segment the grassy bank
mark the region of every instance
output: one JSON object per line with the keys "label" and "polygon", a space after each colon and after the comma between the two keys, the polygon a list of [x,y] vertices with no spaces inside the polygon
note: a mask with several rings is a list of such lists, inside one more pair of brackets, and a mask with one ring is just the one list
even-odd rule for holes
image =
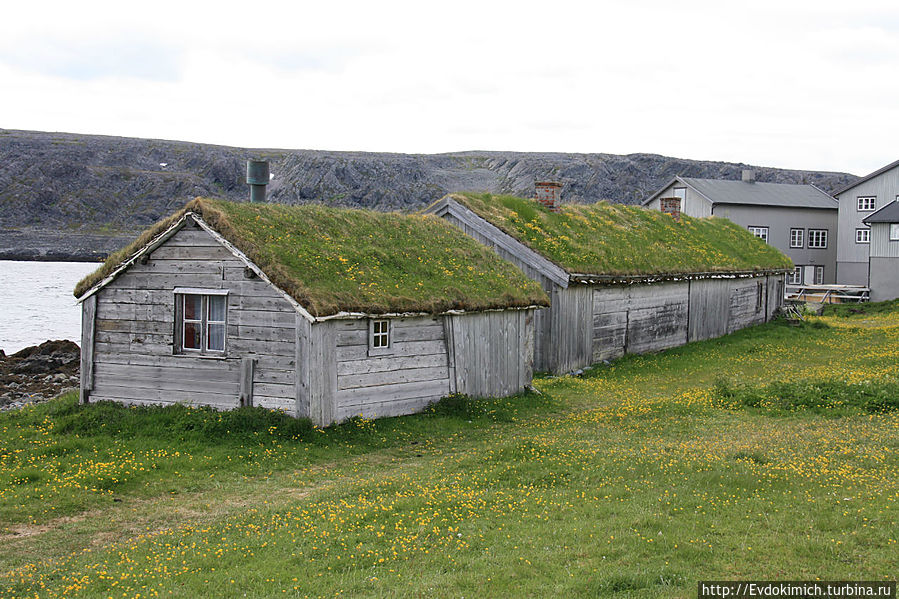
{"label": "grassy bank", "polygon": [[210,596],[286,597],[351,596],[694,596],[698,579],[881,579],[894,577],[899,486],[899,414],[895,405],[899,368],[899,313],[891,311],[846,317],[832,316],[799,328],[771,324],[653,356],[628,357],[575,378],[538,379],[540,393],[482,404],[455,399],[424,415],[377,421],[358,420],[323,432],[274,414],[253,411],[225,414],[186,409],[134,410],[105,405],[78,407],[71,398],[1,417],[0,596]]}

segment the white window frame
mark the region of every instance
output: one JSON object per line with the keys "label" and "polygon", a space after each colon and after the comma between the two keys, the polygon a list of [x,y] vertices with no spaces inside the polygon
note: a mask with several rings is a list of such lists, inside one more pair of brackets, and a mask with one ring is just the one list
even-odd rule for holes
{"label": "white window frame", "polygon": [[890,226],[890,238],[889,236],[890,241],[895,241],[899,240],[899,223],[891,223]]}
{"label": "white window frame", "polygon": [[873,212],[876,208],[876,196],[857,196],[857,211],[862,212]]}
{"label": "white window frame", "polygon": [[810,249],[826,249],[827,247],[829,229],[808,229],[808,236],[807,247]]}
{"label": "white window frame", "polygon": [[792,285],[803,285],[803,279],[804,267],[800,265],[797,265],[792,272],[787,275],[787,284]]}
{"label": "white window frame", "polygon": [[805,241],[805,229],[801,228],[790,228],[790,248],[803,248]]}
{"label": "white window frame", "polygon": [[[228,307],[228,290],[216,289],[186,288],[176,288],[174,292],[175,304],[175,341],[173,348],[176,354],[221,358],[225,357],[227,349]],[[186,324],[195,324],[200,326],[200,348],[186,347],[184,343]],[[200,306],[201,319],[186,319],[184,307],[187,297],[196,296],[201,297]],[[224,319],[220,321],[211,319],[211,297],[223,297],[225,302]],[[222,349],[209,348],[211,336],[209,332],[211,326],[220,325],[223,329]]]}
{"label": "white window frame", "polygon": [[368,351],[369,355],[380,355],[392,353],[393,328],[391,319],[375,318],[369,319]]}
{"label": "white window frame", "polygon": [[681,199],[681,207],[684,203],[686,198],[686,193],[687,187],[674,187],[672,190],[672,196],[670,197],[675,197]]}
{"label": "white window frame", "polygon": [[748,231],[757,237],[761,239],[767,244],[768,240],[769,227],[765,226],[747,226]]}
{"label": "white window frame", "polygon": [[823,285],[824,275],[824,265],[816,265],[814,272],[814,285]]}
{"label": "white window frame", "polygon": [[870,228],[857,228],[856,231],[856,240],[855,240],[857,244],[870,244]]}

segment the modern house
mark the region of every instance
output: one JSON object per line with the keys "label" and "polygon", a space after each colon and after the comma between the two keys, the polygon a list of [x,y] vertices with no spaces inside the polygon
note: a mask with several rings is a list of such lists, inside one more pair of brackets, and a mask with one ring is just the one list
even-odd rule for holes
{"label": "modern house", "polygon": [[674,218],[656,211],[616,204],[562,205],[558,188],[537,191],[540,201],[504,196],[452,194],[432,204],[426,211],[443,217],[514,264],[539,283],[552,299],[550,308],[536,312],[535,369],[563,373],[627,353],[656,351],[722,335],[769,319],[782,303],[784,275],[793,267],[787,257],[737,225],[720,218],[695,218],[678,214]]}
{"label": "modern house", "polygon": [[883,301],[899,298],[899,201],[892,201],[863,219],[863,224],[869,228],[869,262],[868,285],[870,289],[870,300],[875,301]]}
{"label": "modern house", "polygon": [[729,219],[781,251],[792,260],[794,267],[788,278],[788,284],[830,284],[836,282],[837,260],[837,223],[838,203],[831,196],[811,185],[783,184],[757,182],[753,171],[745,170],[741,181],[690,178],[677,176],[641,204],[646,207],[668,213],[681,213],[694,217],[718,216]]}
{"label": "modern house", "polygon": [[182,403],[228,409],[247,404],[277,409],[324,426],[357,415],[368,417],[407,414],[455,392],[478,396],[504,396],[518,392],[531,383],[535,309],[549,304],[542,289],[512,265],[438,218],[311,206],[288,206],[199,199],[152,228],[80,283],[74,292],[82,306],[81,401],[111,400],[128,404]]}
{"label": "modern house", "polygon": [[[871,299],[882,297],[884,293],[874,291],[875,283],[873,279],[869,281],[869,256],[874,256],[873,239],[873,227],[869,229],[869,224],[877,221],[870,220],[874,213],[899,199],[899,161],[896,161],[834,192],[839,204],[837,255],[837,283],[868,286],[872,288]],[[881,274],[877,274],[878,283],[883,284]]]}

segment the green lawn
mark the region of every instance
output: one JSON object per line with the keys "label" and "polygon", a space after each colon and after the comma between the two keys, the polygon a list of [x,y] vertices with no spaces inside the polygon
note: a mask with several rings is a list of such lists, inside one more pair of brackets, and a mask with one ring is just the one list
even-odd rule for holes
{"label": "green lawn", "polygon": [[377,421],[358,420],[324,431],[262,411],[222,414],[188,409],[138,410],[106,405],[79,407],[69,398],[0,417],[0,562],[0,595],[54,597],[248,596],[324,597],[599,596],[693,597],[700,579],[895,579],[899,508],[899,312],[824,317],[799,328],[774,323],[657,355],[630,357],[594,369],[582,378],[543,378],[535,383],[542,393],[489,402],[447,401],[429,414]]}

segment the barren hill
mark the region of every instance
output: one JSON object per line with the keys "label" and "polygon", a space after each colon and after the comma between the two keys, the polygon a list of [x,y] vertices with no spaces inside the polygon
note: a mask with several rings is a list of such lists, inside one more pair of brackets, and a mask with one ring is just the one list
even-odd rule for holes
{"label": "barren hill", "polygon": [[[269,200],[288,204],[314,202],[379,209],[417,210],[450,191],[487,191],[529,196],[535,180],[548,179],[563,181],[565,200],[575,202],[610,201],[635,204],[677,174],[693,177],[737,179],[749,165],[679,159],[650,154],[619,155],[472,151],[429,155],[270,149],[251,149],[162,140],[7,130],[0,129],[0,258],[95,259],[127,243],[133,234],[199,195],[238,199],[246,197],[245,160],[250,157],[270,159],[273,176],[269,189]],[[813,184],[828,192],[856,178],[850,174],[754,167],[759,181]]]}

